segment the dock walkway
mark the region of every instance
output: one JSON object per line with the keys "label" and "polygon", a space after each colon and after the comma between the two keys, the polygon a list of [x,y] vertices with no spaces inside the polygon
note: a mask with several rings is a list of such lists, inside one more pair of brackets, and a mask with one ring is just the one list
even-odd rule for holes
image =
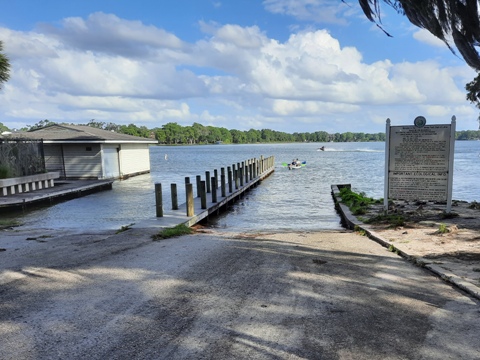
{"label": "dock walkway", "polygon": [[112,188],[113,180],[62,180],[60,181],[55,181],[54,186],[33,191],[18,193],[6,196],[0,197],[0,212],[12,211],[25,209],[35,204],[46,203],[52,204],[58,201],[76,198],[87,195],[94,192]]}

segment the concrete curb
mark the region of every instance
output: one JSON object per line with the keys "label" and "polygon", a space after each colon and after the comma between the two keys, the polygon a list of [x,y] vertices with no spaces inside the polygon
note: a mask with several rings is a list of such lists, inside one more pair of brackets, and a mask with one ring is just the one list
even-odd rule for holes
{"label": "concrete curb", "polygon": [[363,231],[367,237],[373,240],[392,251],[398,254],[416,265],[424,268],[430,271],[448,283],[453,285],[469,294],[470,295],[480,300],[480,288],[462,278],[441,266],[433,263],[429,260],[421,257],[417,257],[409,254],[400,249],[390,241],[384,239],[367,225],[360,221],[353,215],[348,207],[340,202],[340,189],[349,185],[331,185],[332,196],[334,201],[336,210],[340,214],[343,226],[351,230],[359,231]]}

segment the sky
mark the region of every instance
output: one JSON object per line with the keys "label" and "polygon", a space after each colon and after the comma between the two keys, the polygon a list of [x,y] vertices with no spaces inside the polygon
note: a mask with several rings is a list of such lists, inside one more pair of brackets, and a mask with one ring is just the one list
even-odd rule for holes
{"label": "sky", "polygon": [[46,120],[86,125],[91,120],[122,125],[133,124],[151,129],[172,122],[187,127],[194,123],[237,130],[268,129],[290,133],[324,131],[329,133],[358,132],[371,133],[384,132],[387,117],[394,125],[412,125],[415,117],[424,116],[429,124],[447,124],[455,114],[457,130],[475,130],[479,129],[478,110],[466,100],[465,84],[477,75],[462,59],[429,33],[414,26],[388,6],[382,6],[382,26],[393,37],[388,37],[379,27],[367,20],[356,0],[166,0],[86,0],[76,1],[54,0],[0,0],[0,40],[11,65],[10,80],[0,89],[0,122],[11,129],[17,129]]}

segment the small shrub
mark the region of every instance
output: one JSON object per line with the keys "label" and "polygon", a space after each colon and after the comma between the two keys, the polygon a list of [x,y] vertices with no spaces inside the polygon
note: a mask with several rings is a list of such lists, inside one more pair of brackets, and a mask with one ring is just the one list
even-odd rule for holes
{"label": "small shrub", "polygon": [[476,202],[478,201],[473,201],[468,207],[471,209],[480,209],[480,203]]}
{"label": "small shrub", "polygon": [[451,212],[449,213],[443,212],[440,214],[440,218],[445,219],[451,219],[459,216],[459,214],[457,213]]}
{"label": "small shrub", "polygon": [[445,223],[444,225],[443,223],[439,225],[439,228],[437,232],[441,234],[444,234],[449,232],[449,230]]}

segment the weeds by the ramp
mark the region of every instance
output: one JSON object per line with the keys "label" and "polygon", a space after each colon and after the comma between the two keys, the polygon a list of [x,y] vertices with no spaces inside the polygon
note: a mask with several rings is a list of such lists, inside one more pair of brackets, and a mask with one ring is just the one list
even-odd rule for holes
{"label": "weeds by the ramp", "polygon": [[382,200],[376,200],[370,197],[366,197],[364,193],[357,193],[353,192],[350,188],[345,187],[340,189],[340,196],[343,203],[347,205],[350,209],[353,215],[362,215],[366,213],[370,205],[374,204],[381,203]]}
{"label": "weeds by the ramp", "polygon": [[130,228],[136,223],[131,223],[131,224],[123,226],[122,225],[120,229],[116,231],[116,234],[118,234],[125,231],[132,229]]}
{"label": "weeds by the ramp", "polygon": [[6,229],[18,226],[22,225],[21,224],[20,222],[14,219],[0,219],[0,229]]}
{"label": "weeds by the ramp", "polygon": [[180,224],[174,227],[162,229],[159,233],[152,235],[152,239],[155,240],[160,240],[187,235],[194,233],[194,230],[184,224]]}

